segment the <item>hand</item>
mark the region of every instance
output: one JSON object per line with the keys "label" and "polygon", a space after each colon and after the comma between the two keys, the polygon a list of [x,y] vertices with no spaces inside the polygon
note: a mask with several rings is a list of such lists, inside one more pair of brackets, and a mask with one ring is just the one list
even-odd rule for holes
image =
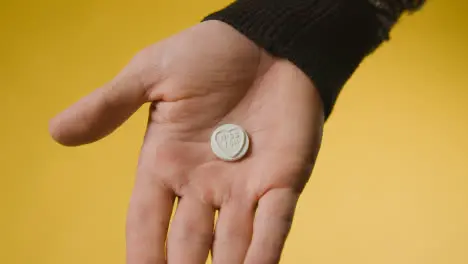
{"label": "hand", "polygon": [[[134,189],[130,203],[127,222],[127,264],[204,264],[211,248],[214,264],[273,264],[278,262],[291,225],[296,203],[308,179],[320,146],[323,121],[322,105],[316,90],[307,76],[290,62],[271,56],[228,25],[218,21],[209,21],[197,25],[139,52],[115,79],[81,100],[53,119],[50,124],[50,132],[55,140],[65,145],[75,146],[95,141],[109,134],[146,102],[151,102],[148,126],[141,152]],[[236,162],[225,162],[215,157],[210,146],[210,135],[217,126],[226,123],[241,125],[249,133],[251,148],[246,157]],[[174,201],[178,197],[177,209],[168,235],[168,228]],[[214,233],[213,227],[216,209],[219,214]]]}

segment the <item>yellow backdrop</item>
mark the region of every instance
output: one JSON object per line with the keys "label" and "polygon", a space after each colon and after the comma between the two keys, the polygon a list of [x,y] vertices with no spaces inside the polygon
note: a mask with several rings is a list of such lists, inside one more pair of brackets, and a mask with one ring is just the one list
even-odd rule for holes
{"label": "yellow backdrop", "polygon": [[[345,88],[331,119],[326,126],[323,147],[313,176],[301,200],[292,232],[285,250],[283,264],[468,264],[468,35],[467,2],[463,0],[434,0],[419,14],[405,18],[393,32],[393,40],[366,61]],[[126,210],[146,118],[146,110],[141,111],[113,135],[99,143],[74,149],[62,147],[52,142],[47,133],[48,119],[65,107],[110,79],[121,69],[136,51],[195,23],[206,14],[227,4],[227,0],[172,1],[152,0],[91,0],[69,1],[0,0],[0,110],[1,116],[0,143],[0,263],[17,264],[81,264],[124,263],[124,226]]]}

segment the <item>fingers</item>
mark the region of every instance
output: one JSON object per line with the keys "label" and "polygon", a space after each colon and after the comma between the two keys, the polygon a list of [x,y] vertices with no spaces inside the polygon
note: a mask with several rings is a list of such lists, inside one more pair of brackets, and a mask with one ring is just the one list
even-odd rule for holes
{"label": "fingers", "polygon": [[134,59],[115,79],[83,98],[51,120],[49,127],[50,133],[55,140],[63,145],[74,146],[93,142],[109,134],[119,126],[127,119],[143,104],[147,101],[147,89],[148,83],[144,83],[142,75],[145,62],[141,59]]}
{"label": "fingers", "polygon": [[150,178],[137,177],[135,189],[131,199],[127,220],[127,264],[166,264],[165,249],[165,242],[175,196],[173,192],[164,186],[153,181],[147,180]]}
{"label": "fingers", "polygon": [[253,225],[254,211],[255,209],[253,204],[249,206],[247,203],[233,202],[232,203],[224,205],[220,211],[215,231],[215,239],[213,247],[213,264],[235,264],[244,263],[244,259],[248,249],[251,240]]}
{"label": "fingers", "polygon": [[283,247],[291,226],[295,208],[299,195],[290,189],[276,189],[268,192],[260,199],[254,222],[254,231],[251,243],[244,264],[275,264],[279,263]]}
{"label": "fingers", "polygon": [[213,225],[215,212],[211,205],[202,202],[198,200],[188,197],[179,199],[178,207],[170,228],[167,245],[168,263],[173,264],[204,264],[208,256],[212,244],[213,234]]}

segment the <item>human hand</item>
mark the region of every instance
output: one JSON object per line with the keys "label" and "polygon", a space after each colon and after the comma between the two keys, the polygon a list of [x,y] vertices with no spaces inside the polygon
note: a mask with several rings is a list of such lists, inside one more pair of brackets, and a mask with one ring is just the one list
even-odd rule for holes
{"label": "human hand", "polygon": [[[292,220],[297,201],[308,179],[320,146],[323,121],[322,105],[317,92],[309,78],[290,62],[271,56],[228,25],[218,21],[210,21],[201,23],[178,34],[144,49],[110,82],[79,101],[53,119],[50,124],[50,132],[55,140],[65,145],[74,146],[93,142],[109,134],[145,103],[151,102],[148,125],[139,161],[136,179],[127,218],[127,264],[204,264],[211,248],[214,264],[271,264],[278,263]],[[226,162],[215,157],[210,146],[210,135],[217,126],[226,123],[238,124],[249,134],[251,144],[249,152],[243,159],[236,162]],[[172,209],[176,196],[178,200],[176,212],[168,232]],[[219,210],[219,216],[213,232],[215,210]]]}

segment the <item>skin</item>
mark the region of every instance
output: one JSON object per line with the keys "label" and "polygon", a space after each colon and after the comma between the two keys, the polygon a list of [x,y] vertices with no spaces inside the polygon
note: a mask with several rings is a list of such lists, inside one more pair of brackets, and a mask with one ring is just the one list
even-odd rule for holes
{"label": "skin", "polygon": [[[214,264],[278,264],[293,218],[296,204],[308,180],[320,147],[324,119],[320,98],[310,79],[298,68],[286,60],[273,57],[225,23],[211,20],[197,25],[142,50],[130,62],[113,80],[77,102],[51,120],[50,133],[57,142],[69,146],[76,146],[96,141],[111,133],[145,103],[150,103],[147,129],[142,147],[127,219],[127,264],[200,264],[205,262],[211,249]],[[210,137],[215,127],[225,123],[241,125],[250,135],[251,147],[246,157],[236,162],[225,162],[215,157],[210,148]],[[169,230],[171,213],[175,200],[178,206]],[[215,210],[219,210],[219,220],[214,224]]]}

